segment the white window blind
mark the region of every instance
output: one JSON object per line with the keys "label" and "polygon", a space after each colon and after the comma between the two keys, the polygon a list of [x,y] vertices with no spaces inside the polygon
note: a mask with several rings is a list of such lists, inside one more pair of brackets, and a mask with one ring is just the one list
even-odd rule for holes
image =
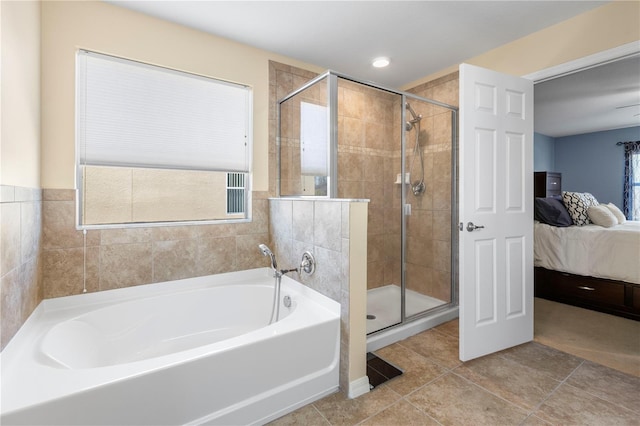
{"label": "white window blind", "polygon": [[251,92],[248,87],[150,65],[86,51],[79,51],[77,61],[77,136],[79,161],[81,165],[92,165],[188,169],[218,171],[249,172],[251,144]]}
{"label": "white window blind", "polygon": [[328,144],[328,112],[327,107],[305,102],[301,102],[301,115],[300,128],[301,134],[300,138],[301,154],[301,174],[308,176],[327,176]]}

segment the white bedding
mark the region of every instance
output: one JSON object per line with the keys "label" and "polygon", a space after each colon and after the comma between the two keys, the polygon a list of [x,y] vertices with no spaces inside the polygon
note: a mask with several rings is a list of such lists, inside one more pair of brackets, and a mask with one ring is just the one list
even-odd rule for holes
{"label": "white bedding", "polygon": [[582,275],[616,280],[640,284],[640,221],[628,221],[623,224],[609,228],[593,225],[563,227],[556,227],[541,223],[535,221],[534,236],[534,265],[548,269]]}

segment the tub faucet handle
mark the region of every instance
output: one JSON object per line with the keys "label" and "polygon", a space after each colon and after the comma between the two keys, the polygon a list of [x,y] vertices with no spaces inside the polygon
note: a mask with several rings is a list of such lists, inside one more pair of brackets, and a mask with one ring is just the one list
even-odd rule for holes
{"label": "tub faucet handle", "polygon": [[314,257],[312,253],[308,251],[307,251],[303,253],[301,262],[300,266],[300,270],[310,275],[314,273],[315,272],[316,262]]}

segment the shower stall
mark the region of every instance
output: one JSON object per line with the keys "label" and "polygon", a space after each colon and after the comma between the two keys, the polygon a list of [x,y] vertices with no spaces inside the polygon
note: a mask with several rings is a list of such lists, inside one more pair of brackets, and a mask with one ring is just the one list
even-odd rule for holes
{"label": "shower stall", "polygon": [[457,255],[456,182],[457,108],[412,94],[387,88],[328,70],[278,101],[278,190],[281,197],[323,197],[357,199],[369,199],[367,237],[367,349],[374,350],[451,319],[457,317],[457,289],[455,276]]}

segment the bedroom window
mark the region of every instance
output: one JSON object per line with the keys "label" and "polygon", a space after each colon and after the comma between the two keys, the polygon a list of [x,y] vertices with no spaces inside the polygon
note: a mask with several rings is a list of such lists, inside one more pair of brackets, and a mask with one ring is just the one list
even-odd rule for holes
{"label": "bedroom window", "polygon": [[[249,87],[242,85],[88,51],[79,51],[77,55],[76,89],[76,171],[79,227],[125,226],[225,220],[248,220],[249,180],[252,146],[252,95]],[[229,191],[233,191],[231,212],[229,208]],[[229,187],[229,176],[233,176],[233,188]]]}
{"label": "bedroom window", "polygon": [[621,144],[624,146],[625,172],[625,176],[623,192],[623,211],[627,219],[636,221],[640,220],[640,140],[633,142],[625,142]]}

